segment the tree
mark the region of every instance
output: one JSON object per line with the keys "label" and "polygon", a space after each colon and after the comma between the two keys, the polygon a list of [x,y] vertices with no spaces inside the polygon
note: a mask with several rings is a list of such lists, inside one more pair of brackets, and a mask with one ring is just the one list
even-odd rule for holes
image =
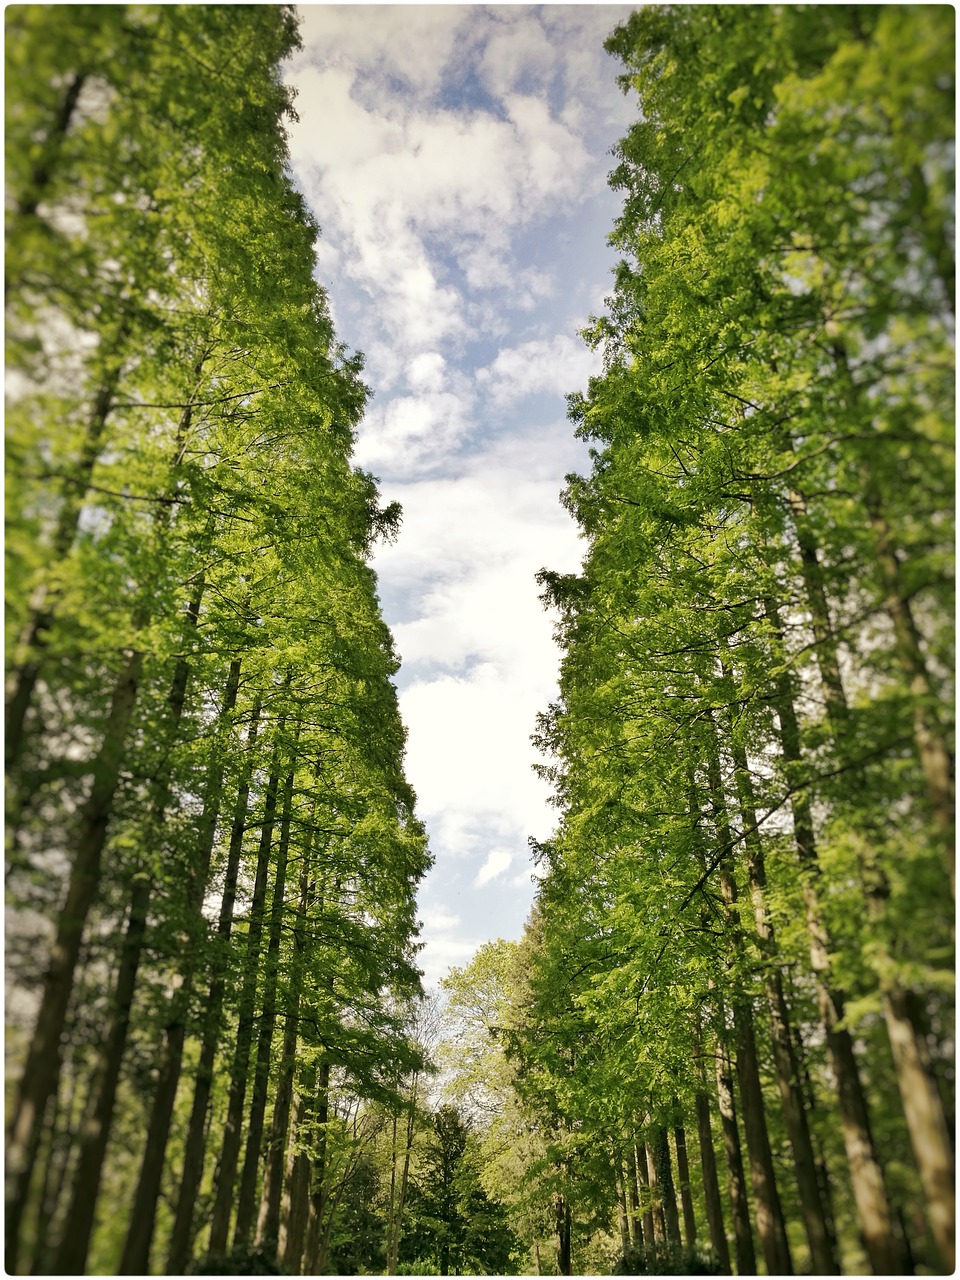
{"label": "tree", "polygon": [[[414,888],[430,861],[403,770],[404,732],[391,679],[397,664],[367,560],[375,539],[396,533],[398,508],[380,508],[375,479],[351,467],[349,453],[366,398],[361,359],[336,343],[325,297],[314,280],[316,227],[288,173],[283,121],[292,105],[277,68],[298,40],[291,9],[75,7],[55,32],[44,9],[24,7],[11,22],[7,49],[11,218],[8,264],[8,367],[17,371],[8,448],[8,884],[17,922],[49,921],[50,963],[24,952],[17,976],[38,993],[36,1016],[25,1040],[8,1144],[7,1269],[29,1266],[146,1272],[162,1248],[181,1270],[189,1263],[224,1127],[242,1160],[239,1215],[231,1215],[236,1158],[222,1160],[215,1244],[248,1241],[256,1226],[264,1157],[272,1171],[263,1229],[275,1231],[284,1143],[307,1149],[322,1184],[325,1099],[331,1066],[363,1097],[396,1098],[395,1077],[423,1062],[405,1034],[408,1010],[419,994]],[[312,1117],[292,1102],[292,1085],[308,1086],[308,1055],[321,1053]],[[218,1057],[232,1051],[233,1106],[224,1123],[217,1084]],[[148,1132],[137,1171],[127,1159],[123,1137],[131,1127]],[[310,1237],[315,1251],[329,1250],[329,1215]],[[285,1018],[281,1080],[275,1072],[279,1020]],[[297,1183],[298,1213],[312,1203],[310,1189]],[[131,1206],[105,1219],[107,1201]]]}
{"label": "tree", "polygon": [[[742,1122],[753,1186],[753,1212],[769,1267],[786,1270],[783,1223],[772,1181],[774,1147],[786,1137],[803,1172],[801,1210],[816,1269],[833,1270],[829,1204],[816,1150],[831,1139],[804,1092],[804,1042],[822,1074],[827,1044],[848,1166],[831,1159],[844,1254],[862,1233],[872,1268],[887,1273],[907,1265],[899,1219],[923,1202],[943,1260],[952,1259],[952,1162],[937,1091],[929,1028],[941,1015],[949,911],[922,927],[910,904],[950,891],[942,854],[950,773],[948,577],[952,496],[942,484],[950,414],[941,375],[951,368],[948,209],[952,20],[926,9],[910,28],[911,52],[899,60],[908,13],[840,8],[821,26],[805,11],[656,7],[638,11],[609,39],[642,112],[619,148],[613,183],[625,196],[612,241],[623,254],[607,311],[584,335],[604,353],[604,372],[569,403],[579,434],[593,442],[591,475],[569,478],[564,499],[590,542],[581,575],[542,574],[547,602],[560,609],[561,698],[539,724],[562,819],[545,853],[533,990],[539,993],[540,1078],[529,1082],[568,1123],[600,1131],[602,1082],[656,1150],[673,1099],[701,1098],[705,1076],[691,1078],[691,1035],[708,1029],[740,1085],[739,1115],[723,1069],[717,1076],[741,1269],[753,1253],[739,1168]],[[905,106],[918,44],[938,70]],[[779,1097],[763,1088],[758,1053],[772,1052]],[[886,1169],[912,1158],[917,1173],[896,1186]],[[873,1010],[883,1010],[889,1043],[877,1038]],[[850,1030],[869,1038],[870,1070]],[[879,89],[894,65],[902,71],[889,94]]]}
{"label": "tree", "polygon": [[431,1261],[439,1267],[439,1274],[508,1274],[517,1245],[502,1205],[488,1197],[481,1184],[471,1147],[469,1130],[453,1107],[441,1106],[433,1116],[433,1129],[411,1186],[409,1205],[411,1223],[401,1242],[401,1259]]}

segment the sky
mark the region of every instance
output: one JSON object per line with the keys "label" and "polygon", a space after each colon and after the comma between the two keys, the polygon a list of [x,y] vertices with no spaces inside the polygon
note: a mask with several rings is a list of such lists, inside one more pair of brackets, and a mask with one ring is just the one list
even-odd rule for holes
{"label": "sky", "polygon": [[534,774],[536,716],[556,698],[559,654],[534,576],[541,567],[574,573],[585,547],[559,499],[566,473],[589,470],[588,452],[566,417],[565,394],[584,389],[601,362],[577,335],[611,290],[614,254],[605,243],[620,206],[607,184],[612,148],[635,117],[635,105],[616,85],[620,65],[603,51],[603,41],[632,8],[619,5],[300,5],[303,50],[285,68],[300,120],[289,127],[292,170],[319,223],[318,278],[327,290],[339,341],[365,354],[365,379],[373,392],[353,457],[379,478],[383,504],[398,500],[404,509],[400,537],[374,555],[382,608],[403,664],[395,680],[408,736],[406,766],[435,861],[419,892],[425,986],[434,987],[452,965],[463,966],[486,940],[520,937],[535,891],[528,838],[547,839],[557,820],[547,785]]}

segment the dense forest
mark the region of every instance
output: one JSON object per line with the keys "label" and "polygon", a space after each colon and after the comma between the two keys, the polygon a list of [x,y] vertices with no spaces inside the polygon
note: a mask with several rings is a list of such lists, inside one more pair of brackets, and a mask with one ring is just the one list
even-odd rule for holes
{"label": "dense forest", "polygon": [[280,68],[298,42],[296,14],[288,6],[66,6],[7,10],[6,977],[7,1125],[5,1260],[9,1274],[947,1274],[954,1268],[953,251],[954,11],[947,6],[654,6],[638,10],[607,40],[638,109],[610,180],[622,197],[614,291],[584,334],[604,368],[568,405],[592,469],[569,477],[563,500],[587,539],[581,573],[539,575],[563,654],[559,694],[535,727],[558,812],[554,836],[531,847],[539,885],[523,938],[489,943],[430,995],[421,987],[416,890],[431,861],[405,770],[394,651],[368,561],[377,540],[397,537],[401,513],[349,459],[368,395],[360,358],[338,342],[315,270],[316,226],[291,176],[284,129],[294,107]]}

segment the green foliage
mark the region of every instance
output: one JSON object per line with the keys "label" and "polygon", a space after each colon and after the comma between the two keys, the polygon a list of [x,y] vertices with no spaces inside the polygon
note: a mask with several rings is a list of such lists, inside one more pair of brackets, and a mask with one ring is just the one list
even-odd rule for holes
{"label": "green foliage", "polygon": [[[336,343],[325,295],[314,279],[316,226],[289,174],[283,119],[292,108],[279,66],[299,42],[292,8],[75,6],[53,20],[44,6],[21,6],[7,17],[8,260],[7,365],[12,377],[7,459],[8,839],[10,900],[20,928],[37,933],[37,916],[83,931],[85,969],[72,959],[62,979],[70,1000],[46,1056],[24,1074],[96,1090],[114,1067],[120,1076],[105,1122],[119,1136],[130,1090],[145,1100],[154,1135],[164,1073],[182,1070],[170,1036],[183,1028],[188,1072],[210,1055],[233,1087],[268,1088],[258,1103],[267,1128],[281,1078],[301,1092],[333,1070],[333,1098],[397,1101],[423,1057],[408,1037],[410,1008],[420,994],[415,889],[430,860],[403,767],[405,737],[392,679],[398,665],[367,559],[377,538],[396,536],[401,514],[395,502],[382,508],[374,478],[350,465],[350,448],[367,399],[361,358]],[[156,1177],[144,1211],[168,1245],[183,1160],[207,1142],[206,1175],[183,1198],[207,1211],[223,1114],[216,1110],[186,1142],[190,1111],[182,1089],[170,1138],[151,1139],[137,1178],[124,1155],[110,1151],[83,1187],[56,1164],[82,1141],[68,1108],[42,1136],[46,1186],[63,1187],[60,1205],[22,1199],[37,1265],[54,1256],[68,1198],[87,1204],[102,1184],[121,1203]],[[316,1181],[335,1178],[339,1153],[359,1186],[361,1138],[318,1113],[281,1139],[309,1155]],[[116,1270],[145,1215],[112,1214],[90,1246],[97,1265]],[[327,1212],[317,1250],[343,1247],[335,1216],[360,1229],[359,1206],[343,1193]],[[17,950],[15,979],[53,990],[37,948]],[[89,906],[65,925],[60,900],[73,885],[89,885]],[[139,672],[123,724],[114,709],[133,652]],[[148,889],[142,939],[129,943],[130,904]],[[133,986],[129,1021],[119,1025],[115,1005],[123,974]],[[77,1053],[72,1043],[100,1021],[100,1053]],[[277,1043],[284,1022],[297,1030],[292,1050]],[[250,1168],[260,1165],[250,1106]],[[253,1009],[258,1016],[256,1053],[248,1051]]]}
{"label": "green foliage", "polygon": [[674,1275],[714,1275],[723,1274],[714,1256],[707,1249],[684,1250],[676,1246],[665,1245],[655,1250],[628,1249],[618,1257],[611,1272],[612,1275],[653,1275],[657,1276]]}
{"label": "green foliage", "polygon": [[[894,1074],[876,1015],[891,991],[908,988],[930,1019],[941,1014],[952,967],[948,871],[953,832],[944,780],[952,751],[952,263],[950,240],[953,15],[945,10],[834,8],[825,21],[805,7],[648,6],[633,13],[607,44],[624,64],[623,88],[638,94],[639,117],[619,146],[612,182],[625,198],[611,241],[623,256],[606,310],[583,335],[604,356],[604,372],[568,402],[578,435],[593,442],[591,475],[569,477],[564,500],[590,541],[581,575],[539,575],[564,648],[560,697],[537,725],[562,816],[555,837],[539,851],[544,875],[528,937],[531,961],[509,1048],[526,1107],[548,1117],[557,1183],[585,1221],[593,1205],[613,1204],[613,1171],[637,1128],[691,1112],[703,1069],[703,1043],[730,1039],[724,1005],[750,1009],[765,1047],[766,975],[795,973],[790,1013],[813,1070],[823,1071],[823,1033],[812,989],[809,889],[814,884],[831,955],[815,976],[850,994],[845,1025],[868,1038],[877,1066],[866,1073],[887,1159],[903,1169],[911,1160]],[[835,1176],[842,1230],[856,1238],[841,1157]],[[917,1182],[896,1189],[906,1213],[920,1212]],[[772,1091],[765,1103],[774,1143],[785,1141]],[[808,805],[813,843],[797,848]],[[948,1041],[933,1051],[949,1071]]]}
{"label": "green foliage", "polygon": [[506,1211],[500,1203],[490,1198],[482,1187],[470,1133],[454,1108],[444,1105],[434,1114],[432,1134],[425,1148],[410,1193],[408,1224],[401,1242],[401,1260],[428,1260],[439,1269],[439,1274],[510,1274],[518,1243],[509,1227]]}
{"label": "green foliage", "polygon": [[231,1275],[235,1276],[258,1275],[280,1275],[287,1274],[277,1264],[275,1254],[267,1250],[261,1249],[248,1250],[244,1249],[236,1249],[223,1257],[212,1257],[204,1259],[193,1265],[188,1273],[192,1275]]}

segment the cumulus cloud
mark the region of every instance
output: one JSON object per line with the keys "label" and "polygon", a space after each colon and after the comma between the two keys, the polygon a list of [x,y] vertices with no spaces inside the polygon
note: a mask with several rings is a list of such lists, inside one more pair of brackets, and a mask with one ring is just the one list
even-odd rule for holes
{"label": "cumulus cloud", "polygon": [[502,349],[491,364],[477,371],[476,378],[481,387],[487,389],[494,404],[500,408],[530,394],[549,393],[559,395],[585,388],[589,377],[599,372],[601,359],[580,340],[564,333],[548,339],[532,340],[514,347]]}
{"label": "cumulus cloud", "polygon": [[513,859],[511,853],[505,850],[495,849],[490,852],[474,878],[474,887],[481,887],[502,876],[509,868]]}
{"label": "cumulus cloud", "polygon": [[542,829],[548,788],[530,769],[535,755],[529,741],[540,702],[523,681],[486,662],[462,677],[446,674],[415,682],[400,692],[400,710],[408,729],[407,772],[418,795],[419,809],[433,832],[439,828],[449,852],[466,856],[474,853],[490,827],[524,845],[527,832]]}
{"label": "cumulus cloud", "polygon": [[[296,85],[299,122],[290,126],[291,159],[326,235],[337,239],[338,264],[324,251],[321,267],[326,279],[340,275],[378,302],[376,327],[389,332],[391,344],[412,357],[445,342],[475,339],[490,314],[470,304],[469,290],[499,290],[499,305],[529,310],[555,286],[549,273],[518,265],[512,242],[517,231],[561,208],[573,209],[582,197],[587,172],[598,164],[577,124],[552,110],[542,88],[558,53],[539,18],[529,13],[519,21],[505,11],[422,6],[374,7],[315,6],[304,10],[304,51],[291,64],[288,78]],[[464,75],[471,56],[488,96],[450,108],[440,90]]]}
{"label": "cumulus cloud", "polygon": [[340,66],[363,67],[375,71],[382,86],[397,79],[405,89],[420,95],[433,93],[442,82],[444,71],[457,45],[457,35],[468,19],[464,11],[455,6],[405,5],[400,9],[383,5],[358,6],[330,4],[301,7],[303,51],[292,62],[291,75],[297,79],[305,64],[318,63],[322,66]]}

